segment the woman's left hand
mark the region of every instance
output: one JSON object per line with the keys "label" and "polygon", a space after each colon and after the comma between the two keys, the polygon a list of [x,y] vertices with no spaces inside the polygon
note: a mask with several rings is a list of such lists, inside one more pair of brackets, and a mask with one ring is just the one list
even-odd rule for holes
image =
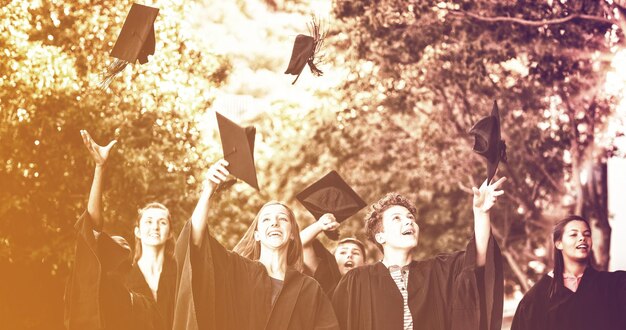
{"label": "woman's left hand", "polygon": [[486,179],[480,187],[481,188],[472,187],[473,193],[473,208],[475,212],[481,212],[486,213],[492,208],[496,201],[496,198],[504,194],[504,190],[497,190],[502,184],[502,183],[506,181],[506,177],[502,177],[494,183],[488,186]]}

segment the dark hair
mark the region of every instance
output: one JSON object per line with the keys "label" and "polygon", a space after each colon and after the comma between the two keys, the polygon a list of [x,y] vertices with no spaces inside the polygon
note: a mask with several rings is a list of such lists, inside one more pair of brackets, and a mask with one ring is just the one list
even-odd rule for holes
{"label": "dark hair", "polygon": [[261,212],[266,206],[275,205],[281,205],[287,210],[289,219],[291,224],[291,233],[294,237],[289,242],[287,253],[287,266],[295,269],[301,272],[303,271],[303,249],[299,234],[300,230],[293,212],[286,204],[276,201],[270,201],[262,206],[244,235],[233,249],[233,251],[244,257],[253,260],[259,260],[261,251],[261,244],[254,239],[254,233],[257,229]]}
{"label": "dark hair", "polygon": [[385,194],[382,198],[372,205],[368,214],[365,219],[367,237],[383,252],[383,246],[377,242],[375,238],[376,234],[382,231],[382,214],[388,209],[393,206],[402,206],[408,209],[411,214],[416,217],[417,210],[414,204],[408,199],[398,193],[393,192]]}
{"label": "dark hair", "polygon": [[553,274],[554,276],[550,285],[549,290],[549,297],[552,298],[556,291],[558,287],[563,287],[564,260],[562,251],[556,248],[556,242],[562,240],[564,232],[565,227],[569,222],[574,221],[582,221],[590,228],[589,222],[581,216],[577,215],[569,215],[556,223],[554,227],[552,237],[554,246],[553,248],[554,270]]}
{"label": "dark hair", "polygon": [[[171,215],[168,208],[164,205],[160,203],[156,202],[150,202],[138,211],[138,216],[135,223],[135,227],[139,227],[141,218],[142,218],[144,212],[149,209],[159,209],[167,211],[167,219],[169,223],[170,227],[170,236],[167,240],[165,244],[165,257],[170,258],[174,258],[175,240],[174,235],[172,231],[172,226]],[[135,236],[135,246],[133,260],[133,264],[136,264],[141,257],[142,253],[142,243],[140,238]]]}

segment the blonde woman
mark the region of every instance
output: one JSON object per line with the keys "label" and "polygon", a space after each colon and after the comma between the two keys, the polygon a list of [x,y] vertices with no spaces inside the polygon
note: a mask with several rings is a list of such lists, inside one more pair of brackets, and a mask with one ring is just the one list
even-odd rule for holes
{"label": "blonde woman", "polygon": [[[156,305],[160,315],[167,329],[171,329],[174,310],[176,277],[176,265],[173,254],[175,242],[171,227],[171,217],[168,209],[160,203],[153,202],[148,204],[139,211],[139,215],[135,223],[134,233],[135,237],[135,250],[130,273],[126,279],[126,286],[132,291],[150,298]],[[109,153],[117,141],[111,141],[107,146],[100,146],[93,140],[87,131],[82,130],[81,135],[84,143],[95,163],[94,176],[89,196],[87,214],[94,223],[101,225],[103,221],[102,192],[102,184],[104,180],[104,170],[107,164]]]}
{"label": "blonde woman", "polygon": [[175,319],[175,328],[196,329],[338,329],[338,325],[329,300],[315,280],[302,274],[302,247],[299,236],[299,229],[292,211],[281,202],[269,202],[262,206],[249,228],[233,251],[228,251],[211,236],[208,226],[211,197],[218,185],[226,180],[228,163],[222,159],[211,166],[199,201],[190,220],[183,229],[178,240],[176,254],[181,265],[180,282]]}

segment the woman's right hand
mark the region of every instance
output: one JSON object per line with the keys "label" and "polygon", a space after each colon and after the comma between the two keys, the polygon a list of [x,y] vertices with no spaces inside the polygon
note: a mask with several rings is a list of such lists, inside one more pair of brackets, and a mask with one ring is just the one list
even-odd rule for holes
{"label": "woman's right hand", "polygon": [[214,191],[218,185],[226,181],[227,177],[230,173],[226,167],[230,164],[224,159],[220,159],[209,168],[207,172],[205,183],[206,187],[211,191]]}
{"label": "woman's right hand", "polygon": [[96,164],[96,166],[101,166],[105,165],[111,150],[113,146],[117,143],[117,140],[113,140],[109,142],[109,144],[105,146],[101,146],[96,143],[91,137],[89,133],[85,130],[80,130],[80,134],[87,149],[90,153]]}
{"label": "woman's right hand", "polygon": [[334,215],[330,213],[325,213],[327,214],[322,215],[317,222],[317,223],[319,227],[322,231],[331,231],[336,230],[339,226],[340,225],[336,220],[335,216]]}

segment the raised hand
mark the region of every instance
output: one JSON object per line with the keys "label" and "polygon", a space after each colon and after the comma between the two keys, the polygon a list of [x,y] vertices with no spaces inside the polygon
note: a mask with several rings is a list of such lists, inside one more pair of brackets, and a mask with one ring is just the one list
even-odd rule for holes
{"label": "raised hand", "polygon": [[480,188],[472,187],[473,195],[473,206],[474,210],[486,213],[495,205],[496,198],[504,194],[504,190],[496,190],[506,181],[506,177],[502,177],[494,183],[488,186],[486,179],[482,184]]}
{"label": "raised hand", "polygon": [[206,175],[206,179],[205,183],[206,187],[212,191],[216,189],[219,184],[225,182],[230,172],[225,168],[230,164],[224,159],[220,159],[209,168]]}
{"label": "raised hand", "polygon": [[336,230],[339,226],[340,225],[336,220],[335,216],[334,215],[330,213],[325,213],[327,214],[322,215],[318,221],[317,219],[317,224],[322,231],[329,231]]}
{"label": "raised hand", "polygon": [[103,166],[106,162],[112,148],[117,142],[117,140],[113,140],[109,142],[106,146],[101,146],[96,143],[95,142],[90,135],[86,130],[80,130],[80,134],[87,149],[96,163],[96,166]]}

